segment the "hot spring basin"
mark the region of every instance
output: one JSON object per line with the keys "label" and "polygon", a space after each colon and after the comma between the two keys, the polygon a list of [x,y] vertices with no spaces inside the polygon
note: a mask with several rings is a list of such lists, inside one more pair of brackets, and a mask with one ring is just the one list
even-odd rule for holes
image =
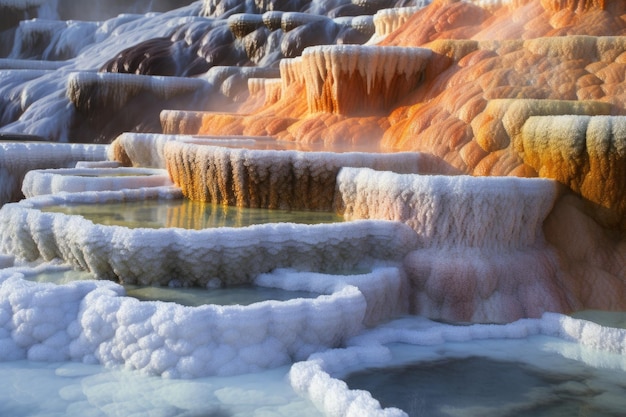
{"label": "hot spring basin", "polygon": [[69,215],[78,215],[97,224],[122,226],[130,228],[179,228],[200,230],[209,228],[228,227],[243,227],[260,224],[273,223],[317,224],[342,222],[343,218],[335,213],[321,212],[258,209],[243,208],[196,202],[185,199],[164,200],[160,199],[152,199],[136,201],[118,201],[103,203],[73,203],[55,206],[42,206],[42,212],[61,213]]}
{"label": "hot spring basin", "polygon": [[125,285],[126,295],[137,299],[141,301],[157,301],[174,302],[182,305],[191,306],[198,306],[211,304],[216,305],[240,305],[244,306],[260,302],[272,300],[275,301],[286,301],[291,299],[304,298],[316,298],[318,294],[301,291],[289,291],[272,288],[266,288],[253,285],[242,285],[213,289],[180,288]]}
{"label": "hot spring basin", "polygon": [[[149,187],[149,188],[92,193],[66,193],[36,197],[5,205],[0,210],[0,252],[28,261],[61,259],[75,268],[92,272],[98,279],[107,279],[128,284],[167,286],[174,280],[184,286],[206,287],[209,282],[221,281],[227,285],[249,284],[257,275],[281,268],[329,273],[354,269],[361,265],[371,265],[377,262],[398,262],[417,245],[415,232],[406,225],[394,222],[373,220],[318,224],[274,223],[258,224],[246,227],[222,227],[191,230],[179,227],[135,228],[97,224],[81,216],[46,211],[45,207],[92,204],[98,212],[100,205],[135,202],[142,207],[144,200],[159,200],[153,206],[154,210],[164,212],[162,218],[182,219],[180,210],[169,211],[168,206],[181,199],[180,190],[173,187]],[[168,220],[167,226],[182,226],[179,220]],[[129,215],[119,212],[115,214],[126,221]]]}
{"label": "hot spring basin", "polygon": [[35,270],[14,269],[0,270],[0,316],[4,320],[0,336],[0,360],[70,361],[123,367],[172,378],[195,378],[214,375],[238,375],[282,366],[308,357],[313,353],[342,345],[345,339],[357,334],[368,320],[379,322],[395,312],[401,302],[385,303],[389,298],[397,298],[403,284],[401,271],[394,267],[381,267],[363,275],[334,276],[283,270],[265,276],[257,285],[281,289],[283,293],[302,291],[318,293],[314,298],[293,298],[283,301],[270,300],[244,305],[215,305],[185,306],[171,302],[141,301],[128,295],[121,285],[108,281],[79,279],[59,284],[26,280],[27,275],[42,280],[63,282],[69,278],[84,278],[73,273],[68,275],[56,265],[55,273],[42,276],[40,266]]}

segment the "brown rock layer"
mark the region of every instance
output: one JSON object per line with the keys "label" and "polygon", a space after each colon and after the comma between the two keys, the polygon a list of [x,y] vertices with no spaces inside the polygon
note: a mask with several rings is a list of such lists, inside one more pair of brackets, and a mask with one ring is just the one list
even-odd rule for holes
{"label": "brown rock layer", "polygon": [[612,226],[626,226],[624,218],[626,214],[626,116],[613,117],[609,116],[536,116],[528,118],[521,131],[521,142],[519,146],[523,160],[537,171],[541,177],[553,178],[566,185],[575,192],[583,196],[590,202],[606,210],[598,210],[600,220]]}
{"label": "brown rock layer", "polygon": [[[419,172],[420,166],[420,154],[410,153],[378,154],[354,153],[310,152],[271,150],[264,151],[203,145],[200,140],[196,143],[173,141],[165,143],[164,152],[167,168],[174,183],[181,187],[183,194],[193,200],[243,207],[298,210],[332,211],[334,207],[335,187],[337,174],[343,166],[368,167],[384,170],[394,170],[400,172]],[[425,169],[432,169],[427,158]]]}

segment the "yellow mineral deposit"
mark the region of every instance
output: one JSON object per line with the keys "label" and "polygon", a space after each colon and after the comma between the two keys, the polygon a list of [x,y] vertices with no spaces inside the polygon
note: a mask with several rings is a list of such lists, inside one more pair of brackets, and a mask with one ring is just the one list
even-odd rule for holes
{"label": "yellow mineral deposit", "polygon": [[539,175],[546,178],[553,178],[566,185],[572,190],[599,207],[598,213],[607,226],[626,225],[624,219],[626,211],[626,116],[540,116],[530,117],[525,123],[521,132],[524,162],[536,169]]}

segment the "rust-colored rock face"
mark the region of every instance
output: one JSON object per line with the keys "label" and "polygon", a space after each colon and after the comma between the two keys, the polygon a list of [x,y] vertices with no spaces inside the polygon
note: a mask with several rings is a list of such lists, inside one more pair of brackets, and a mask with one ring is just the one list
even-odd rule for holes
{"label": "rust-colored rock face", "polygon": [[592,10],[604,10],[609,2],[602,0],[542,0],[541,5],[547,10],[558,12],[564,11],[581,12]]}
{"label": "rust-colored rock face", "polygon": [[307,47],[302,56],[302,67],[306,89],[309,113],[324,112],[359,116],[377,114],[387,111],[409,92],[416,88],[423,78],[423,72],[431,56],[431,50],[423,48],[391,47],[350,45]]}

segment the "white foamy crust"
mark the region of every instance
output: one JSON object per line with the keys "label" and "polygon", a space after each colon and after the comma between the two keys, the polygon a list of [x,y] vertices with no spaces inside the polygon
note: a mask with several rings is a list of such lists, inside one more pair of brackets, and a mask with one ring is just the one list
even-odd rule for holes
{"label": "white foamy crust", "polygon": [[414,7],[405,7],[389,9],[384,9],[377,11],[373,17],[373,21],[375,26],[375,37],[380,38],[385,37],[400,27],[414,14],[424,7],[422,6],[418,6]]}
{"label": "white foamy crust", "polygon": [[72,192],[116,190],[134,188],[169,186],[173,185],[166,170],[141,168],[71,168],[69,169],[53,169],[28,171],[22,185],[22,192],[27,198],[42,195],[64,192]]}
{"label": "white foamy crust", "polygon": [[139,133],[125,132],[116,138],[113,145],[109,148],[108,156],[111,160],[115,159],[114,150],[114,145],[122,148],[132,163],[136,167],[146,167],[166,169],[166,162],[164,154],[164,147],[167,142],[180,139],[182,137],[190,137],[192,136],[161,134]]}
{"label": "white foamy crust", "polygon": [[[95,169],[102,168],[119,168],[123,166],[119,162],[112,160],[108,160],[106,161],[80,161],[75,164],[75,168],[91,168]],[[107,149],[107,155],[108,153],[110,148],[109,146]]]}
{"label": "white foamy crust", "polygon": [[277,269],[270,273],[260,275],[254,280],[255,284],[266,287],[279,288],[292,291],[301,290],[317,293],[328,294],[339,285],[356,286],[366,299],[366,311],[362,322],[368,326],[373,326],[394,317],[408,313],[407,283],[405,274],[396,267],[376,267],[372,272],[354,275],[333,275],[310,272],[301,272],[285,269]]}
{"label": "white foamy crust", "polygon": [[146,285],[167,285],[174,275],[186,285],[206,286],[215,277],[228,284],[249,283],[256,275],[280,268],[292,268],[314,271],[349,270],[360,264],[379,260],[400,261],[415,245],[415,233],[407,226],[399,223],[380,221],[367,221],[311,225],[304,225],[288,223],[266,224],[240,228],[219,228],[192,230],[175,228],[153,229],[131,229],[119,226],[96,225],[80,216],[43,212],[38,208],[43,206],[73,203],[103,203],[109,201],[129,201],[150,198],[180,198],[180,190],[173,187],[153,187],[133,190],[89,192],[35,197],[18,203],[5,205],[0,211],[0,252],[28,260],[60,258],[77,268],[90,271],[99,278]]}
{"label": "white foamy crust", "polygon": [[546,311],[567,312],[576,304],[574,295],[569,293],[571,289],[565,285],[562,270],[557,252],[546,244],[542,226],[558,195],[558,186],[553,180],[506,177],[431,176],[379,172],[366,169],[344,168],[339,172],[337,186],[337,203],[347,219],[382,219],[399,221],[412,227],[418,233],[419,249],[406,256],[404,264],[412,284],[413,313],[437,319],[478,322],[508,322],[525,317],[537,317]]}
{"label": "white foamy crust", "polygon": [[420,237],[420,245],[424,247],[447,248],[470,247],[501,249],[510,249],[532,246],[543,241],[542,223],[550,212],[559,193],[557,184],[554,180],[534,178],[452,176],[398,174],[390,172],[379,172],[364,168],[342,168],[337,179],[337,189],[342,201],[342,211],[348,219],[373,218],[400,221],[412,227]]}
{"label": "white foamy crust", "polygon": [[304,85],[305,81],[304,72],[302,66],[302,57],[295,57],[297,58],[281,59],[279,63],[280,77],[282,84],[282,95],[285,96],[285,92],[291,85],[295,84],[299,84]]}
{"label": "white foamy crust", "polygon": [[0,273],[0,360],[27,359],[41,361],[77,361],[107,365],[122,365],[127,368],[172,378],[193,378],[214,375],[231,375],[247,373],[280,366],[304,359],[312,353],[341,345],[345,339],[362,331],[364,317],[383,318],[375,304],[370,306],[368,296],[379,302],[389,295],[395,296],[401,279],[397,268],[377,268],[368,274],[351,277],[316,274],[306,283],[300,273],[284,271],[266,277],[274,286],[321,292],[317,298],[259,302],[246,306],[215,306],[186,307],[174,303],[156,302],[143,302],[124,296],[124,287],[108,281],[77,281],[62,285],[36,283],[22,279],[23,274],[9,269]]}

